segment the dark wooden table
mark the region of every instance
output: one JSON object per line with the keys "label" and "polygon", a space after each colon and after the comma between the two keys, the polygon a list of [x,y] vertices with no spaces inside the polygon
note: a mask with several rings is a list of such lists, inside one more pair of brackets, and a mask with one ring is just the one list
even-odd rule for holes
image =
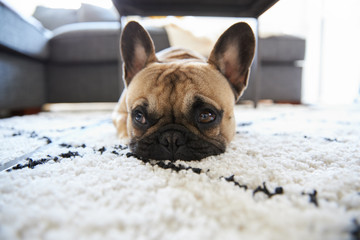
{"label": "dark wooden table", "polygon": [[[256,38],[258,41],[259,31],[259,26],[258,19],[263,13],[274,5],[279,0],[112,0],[121,17],[126,16],[172,16],[206,16],[237,17],[252,18],[256,19],[256,27],[255,32]],[[258,51],[260,51],[257,43],[257,46],[252,70],[255,73],[253,89],[254,93],[254,106],[257,107],[261,67]]]}

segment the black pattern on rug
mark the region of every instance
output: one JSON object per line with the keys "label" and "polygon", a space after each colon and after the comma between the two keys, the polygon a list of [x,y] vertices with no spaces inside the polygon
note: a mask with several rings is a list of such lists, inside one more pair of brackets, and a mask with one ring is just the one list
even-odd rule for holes
{"label": "black pattern on rug", "polygon": [[50,137],[46,136],[39,136],[39,134],[34,131],[31,131],[17,130],[13,128],[10,129],[14,132],[10,135],[5,135],[4,137],[6,138],[22,136],[33,139],[40,140],[45,140],[46,142],[46,144],[48,144],[52,143],[52,141]]}
{"label": "black pattern on rug", "polygon": [[[75,149],[73,150],[69,150],[66,152],[61,153],[55,156],[48,155],[45,157],[37,159],[30,158],[30,157],[25,159],[25,163],[19,163],[5,171],[10,172],[14,170],[19,170],[24,168],[28,168],[33,169],[37,166],[40,165],[45,164],[51,161],[56,162],[61,162],[62,159],[71,159],[78,156],[81,157],[84,157],[80,155],[78,151],[73,151],[75,150],[79,148],[87,148],[86,144],[76,144],[62,143],[58,145],[58,146],[62,148],[71,149]],[[125,153],[121,153],[121,154],[116,151],[120,150],[124,150],[128,149],[128,147],[124,145],[116,145],[111,148],[113,149],[111,153],[116,155],[123,156],[125,155]],[[104,146],[100,148],[92,147],[94,153],[99,152],[101,155],[107,150],[105,146]]]}
{"label": "black pattern on rug", "polygon": [[351,233],[351,239],[354,240],[360,240],[360,224],[357,219],[353,219],[353,230],[352,228],[350,235]]}

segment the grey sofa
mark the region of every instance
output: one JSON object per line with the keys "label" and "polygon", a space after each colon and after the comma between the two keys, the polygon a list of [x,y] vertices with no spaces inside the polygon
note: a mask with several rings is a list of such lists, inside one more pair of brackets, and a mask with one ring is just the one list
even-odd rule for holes
{"label": "grey sofa", "polygon": [[[55,9],[38,7],[33,16],[42,24],[36,24],[36,19],[25,19],[1,1],[0,3],[0,110],[39,107],[46,103],[71,102],[113,102],[117,101],[123,89],[121,78],[121,63],[119,59],[119,47],[120,25],[116,16],[108,18],[104,14],[100,16],[97,7],[84,4],[79,10]],[[163,28],[149,28],[148,30],[155,41],[156,48],[160,50],[170,46],[166,32]]]}
{"label": "grey sofa", "polygon": [[[257,84],[257,90],[258,99],[269,99],[275,102],[284,103],[293,103],[297,104],[301,103],[302,75],[302,68],[305,52],[306,43],[304,39],[292,36],[282,35],[280,36],[272,36],[259,39],[259,51],[261,66],[260,80]],[[255,88],[254,74],[250,76],[249,85],[241,99],[246,100],[253,99]]]}
{"label": "grey sofa", "polygon": [[[0,110],[6,110],[21,109],[41,106],[45,103],[70,102],[112,102],[117,101],[123,88],[121,77],[121,61],[119,57],[119,38],[121,29],[116,15],[112,16],[107,13],[103,13],[92,6],[84,5],[79,10],[52,9],[38,8],[33,15],[38,21],[26,19],[0,1]],[[301,68],[295,65],[296,61],[304,59],[305,40],[287,37],[276,37],[278,38],[260,39],[262,66],[262,76],[258,93],[260,98],[268,98],[280,101],[300,102],[301,88]],[[170,46],[166,31],[162,28],[148,28],[155,43],[156,50],[161,50]],[[253,81],[250,81],[249,87],[242,99],[253,99]]]}

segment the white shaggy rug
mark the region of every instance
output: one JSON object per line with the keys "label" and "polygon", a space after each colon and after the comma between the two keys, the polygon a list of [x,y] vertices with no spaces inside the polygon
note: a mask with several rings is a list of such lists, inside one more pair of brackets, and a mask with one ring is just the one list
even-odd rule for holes
{"label": "white shaggy rug", "polygon": [[117,139],[110,118],[110,112],[53,112],[30,116],[0,119],[0,239],[157,239],[307,239],[360,239],[360,109],[325,109],[296,106],[261,106],[257,110],[244,106],[236,106],[238,123],[236,137],[224,154],[207,158],[200,161],[144,162],[133,157],[126,146]]}

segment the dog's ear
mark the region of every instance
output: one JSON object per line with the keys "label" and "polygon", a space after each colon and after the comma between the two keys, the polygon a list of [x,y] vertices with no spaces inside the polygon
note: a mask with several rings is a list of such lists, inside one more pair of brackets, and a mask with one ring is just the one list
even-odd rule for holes
{"label": "dog's ear", "polygon": [[249,73],[255,50],[255,38],[252,30],[247,23],[241,22],[233,25],[223,33],[217,41],[210,55],[208,62],[216,66],[219,70],[228,80],[234,91],[235,97],[238,100],[247,86]]}
{"label": "dog's ear", "polygon": [[124,77],[126,85],[129,85],[133,77],[148,64],[152,62],[157,61],[155,54],[155,48],[152,40],[148,32],[137,22],[131,21],[125,27],[122,33],[121,38],[120,45],[122,58],[124,63]]}

